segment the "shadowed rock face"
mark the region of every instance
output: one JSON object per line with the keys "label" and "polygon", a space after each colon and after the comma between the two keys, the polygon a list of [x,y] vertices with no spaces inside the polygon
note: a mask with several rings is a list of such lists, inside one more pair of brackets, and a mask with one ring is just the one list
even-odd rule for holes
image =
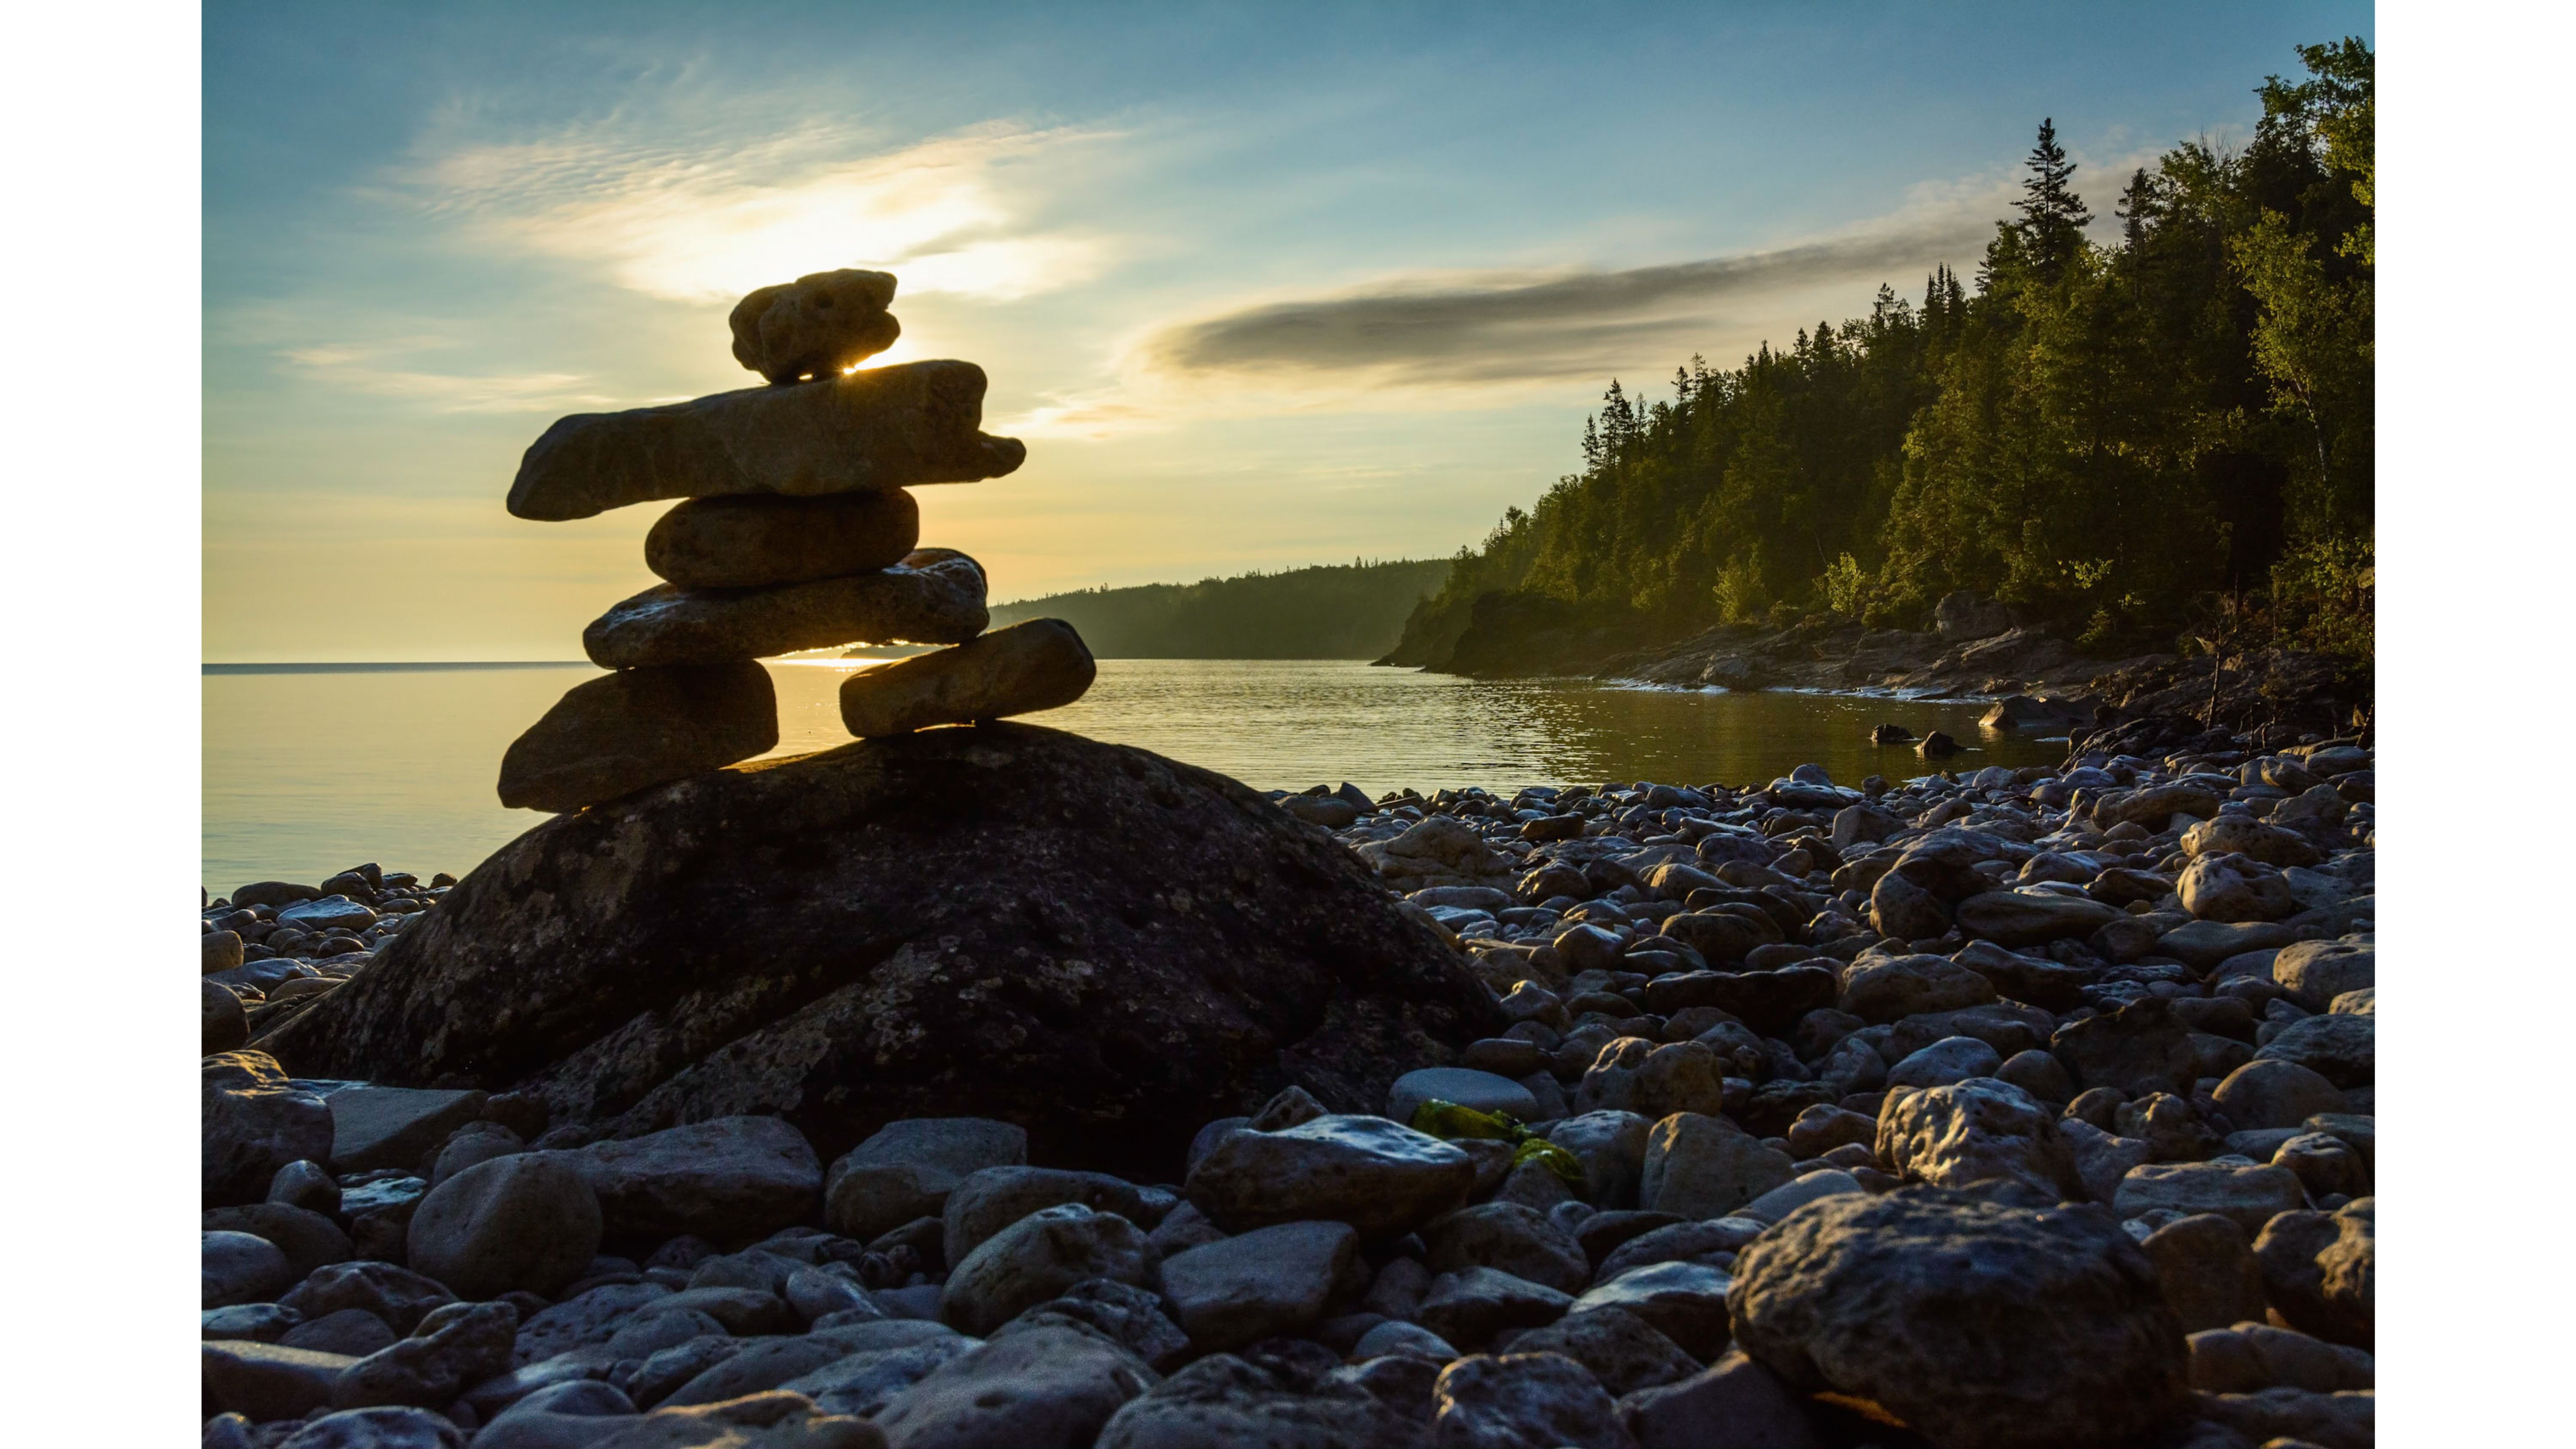
{"label": "shadowed rock face", "polygon": [[535,1089],[564,1121],[606,1125],[622,1136],[729,1114],[779,1112],[831,1156],[896,1118],[973,1115],[1018,1122],[1062,1161],[1174,1167],[1195,1128],[1297,1082],[1337,1111],[1372,1111],[1399,1070],[1437,1061],[1503,1025],[1490,997],[1431,929],[1399,913],[1344,847],[1230,780],[1147,753],[1034,727],[943,729],[701,775],[536,827],[480,866],[357,979],[280,1033],[276,1049],[300,1074]]}

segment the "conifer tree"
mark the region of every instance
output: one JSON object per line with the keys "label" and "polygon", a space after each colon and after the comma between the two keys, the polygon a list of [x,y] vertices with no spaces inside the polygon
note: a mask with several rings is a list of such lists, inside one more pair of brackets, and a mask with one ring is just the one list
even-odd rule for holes
{"label": "conifer tree", "polygon": [[2056,282],[2082,243],[2083,229],[2093,217],[2069,184],[2078,167],[2068,160],[2054,133],[2053,118],[2045,118],[2039,127],[2036,145],[2024,164],[2032,174],[2024,183],[2025,197],[2015,205],[2022,217],[2018,227],[2028,266],[2043,281]]}

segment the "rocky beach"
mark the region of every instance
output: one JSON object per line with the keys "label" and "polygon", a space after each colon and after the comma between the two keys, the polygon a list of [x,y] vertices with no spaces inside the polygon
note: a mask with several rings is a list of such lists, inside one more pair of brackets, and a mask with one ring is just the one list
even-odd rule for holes
{"label": "rocky beach", "polygon": [[[1034,618],[989,633],[983,569],[962,552],[921,548],[910,486],[1006,474],[1022,447],[979,433],[982,372],[957,361],[857,368],[897,336],[886,274],[836,271],[753,292],[732,313],[735,354],[767,387],[554,424],[526,453],[509,507],[541,521],[673,498],[645,552],[664,583],[612,607],[583,636],[604,676],[574,687],[506,751],[498,795],[549,816],[459,878],[354,866],[307,882],[260,880],[202,899],[202,1391],[207,1449],[1172,1449],[1196,1445],[1640,1449],[2368,1446],[2373,1440],[2374,779],[2369,741],[2003,698],[1986,728],[2065,733],[2062,764],[1944,771],[1955,741],[1880,725],[1882,772],[1843,782],[1813,763],[1766,782],[1624,782],[1373,794],[1349,783],[1269,793],[1165,756],[1014,721],[1080,699],[1096,670],[1070,624]],[[765,656],[844,644],[946,646],[849,675],[837,692],[851,744],[782,758]]]}
{"label": "rocky beach", "polygon": [[2365,744],[2321,739],[2277,749],[2152,719],[2076,744],[2063,766],[1838,783],[1812,767],[1767,783],[1628,783],[1375,797],[1350,785],[1270,796],[1150,754],[1018,725],[932,730],[688,778],[543,824],[459,881],[378,869],[233,888],[204,911],[204,1442],[210,1446],[1519,1445],[2361,1446],[2373,1442],[2373,772]]}

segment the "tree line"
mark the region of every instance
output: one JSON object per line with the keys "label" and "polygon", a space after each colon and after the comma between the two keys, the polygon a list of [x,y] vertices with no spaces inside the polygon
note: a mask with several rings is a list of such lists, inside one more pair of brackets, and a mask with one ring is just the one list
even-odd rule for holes
{"label": "tree line", "polygon": [[994,627],[1039,617],[1058,617],[1072,623],[1098,657],[1275,659],[1376,657],[1394,646],[1409,608],[1442,585],[1451,561],[1436,559],[1351,563],[1201,580],[1196,583],[1094,588],[993,606]]}
{"label": "tree line", "polygon": [[1517,593],[1678,635],[1720,622],[1786,623],[1822,610],[1877,626],[1920,627],[1936,600],[1957,589],[1999,598],[2099,654],[2184,646],[2219,612],[2276,642],[2368,661],[2373,564],[2373,52],[2350,38],[2299,50],[2306,74],[2261,85],[2262,120],[2241,150],[2188,140],[2124,179],[2113,207],[2117,239],[2094,240],[2094,216],[2050,121],[2042,121],[2015,214],[1999,222],[1972,279],[1935,269],[1916,302],[1883,285],[1868,316],[1802,330],[1786,350],[1764,345],[1738,368],[1715,371],[1695,355],[1653,401],[1614,380],[1581,438],[1584,465],[1459,554],[1444,586],[1408,620],[1406,641],[1456,637],[1480,595]]}

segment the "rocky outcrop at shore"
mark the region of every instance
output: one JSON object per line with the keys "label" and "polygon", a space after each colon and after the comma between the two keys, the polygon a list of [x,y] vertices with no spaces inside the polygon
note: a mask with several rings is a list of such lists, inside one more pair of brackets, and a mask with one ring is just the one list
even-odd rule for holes
{"label": "rocky outcrop at shore", "polygon": [[1540,598],[1497,595],[1477,602],[1465,631],[1446,646],[1420,639],[1376,662],[1486,678],[1582,676],[1682,687],[1889,692],[1950,697],[2023,697],[2022,717],[2004,726],[2066,733],[2069,726],[2101,726],[2149,716],[2186,716],[2239,732],[2268,726],[2286,740],[2305,732],[2335,733],[2371,704],[2367,689],[2327,658],[2285,651],[2231,651],[2222,656],[2155,654],[2116,659],[2090,658],[2040,625],[2025,623],[2003,605],[1963,594],[1943,600],[1926,630],[1870,629],[1854,621],[1819,615],[1785,627],[1749,624],[1721,625],[1680,641],[1648,642],[1635,621],[1601,624]]}
{"label": "rocky outcrop at shore", "polygon": [[[453,889],[379,871],[248,887],[208,907],[205,980],[247,1008],[253,1043],[206,1059],[205,1442],[209,1445],[1390,1445],[1926,1444],[1977,1449],[2110,1441],[2216,1449],[2372,1443],[2375,941],[2371,756],[2343,743],[2259,755],[2238,740],[1850,789],[1811,766],[1765,785],[1629,784],[1385,796],[1321,788],[1277,803],[1150,756],[1011,728],[940,732],[701,779],[546,825]],[[1458,1030],[1358,1032],[1347,1055],[1235,1070],[1350,1001],[1414,995]],[[802,1046],[870,1037],[921,1064],[824,1112],[753,1089],[816,1076]],[[883,971],[910,949],[905,998],[812,1039],[772,1031],[828,995],[834,971]],[[608,1119],[539,1087],[556,1050],[623,1067],[654,1111]],[[1116,1141],[1087,1094],[1142,1081],[1154,1140]],[[497,1075],[353,1083],[378,1055],[411,1071],[453,1058]],[[987,748],[1073,766],[1041,789]],[[1026,1063],[1050,1045],[1077,1064],[1047,1085]],[[208,1050],[238,1027],[209,1001]],[[682,976],[720,989],[676,1012]]]}

